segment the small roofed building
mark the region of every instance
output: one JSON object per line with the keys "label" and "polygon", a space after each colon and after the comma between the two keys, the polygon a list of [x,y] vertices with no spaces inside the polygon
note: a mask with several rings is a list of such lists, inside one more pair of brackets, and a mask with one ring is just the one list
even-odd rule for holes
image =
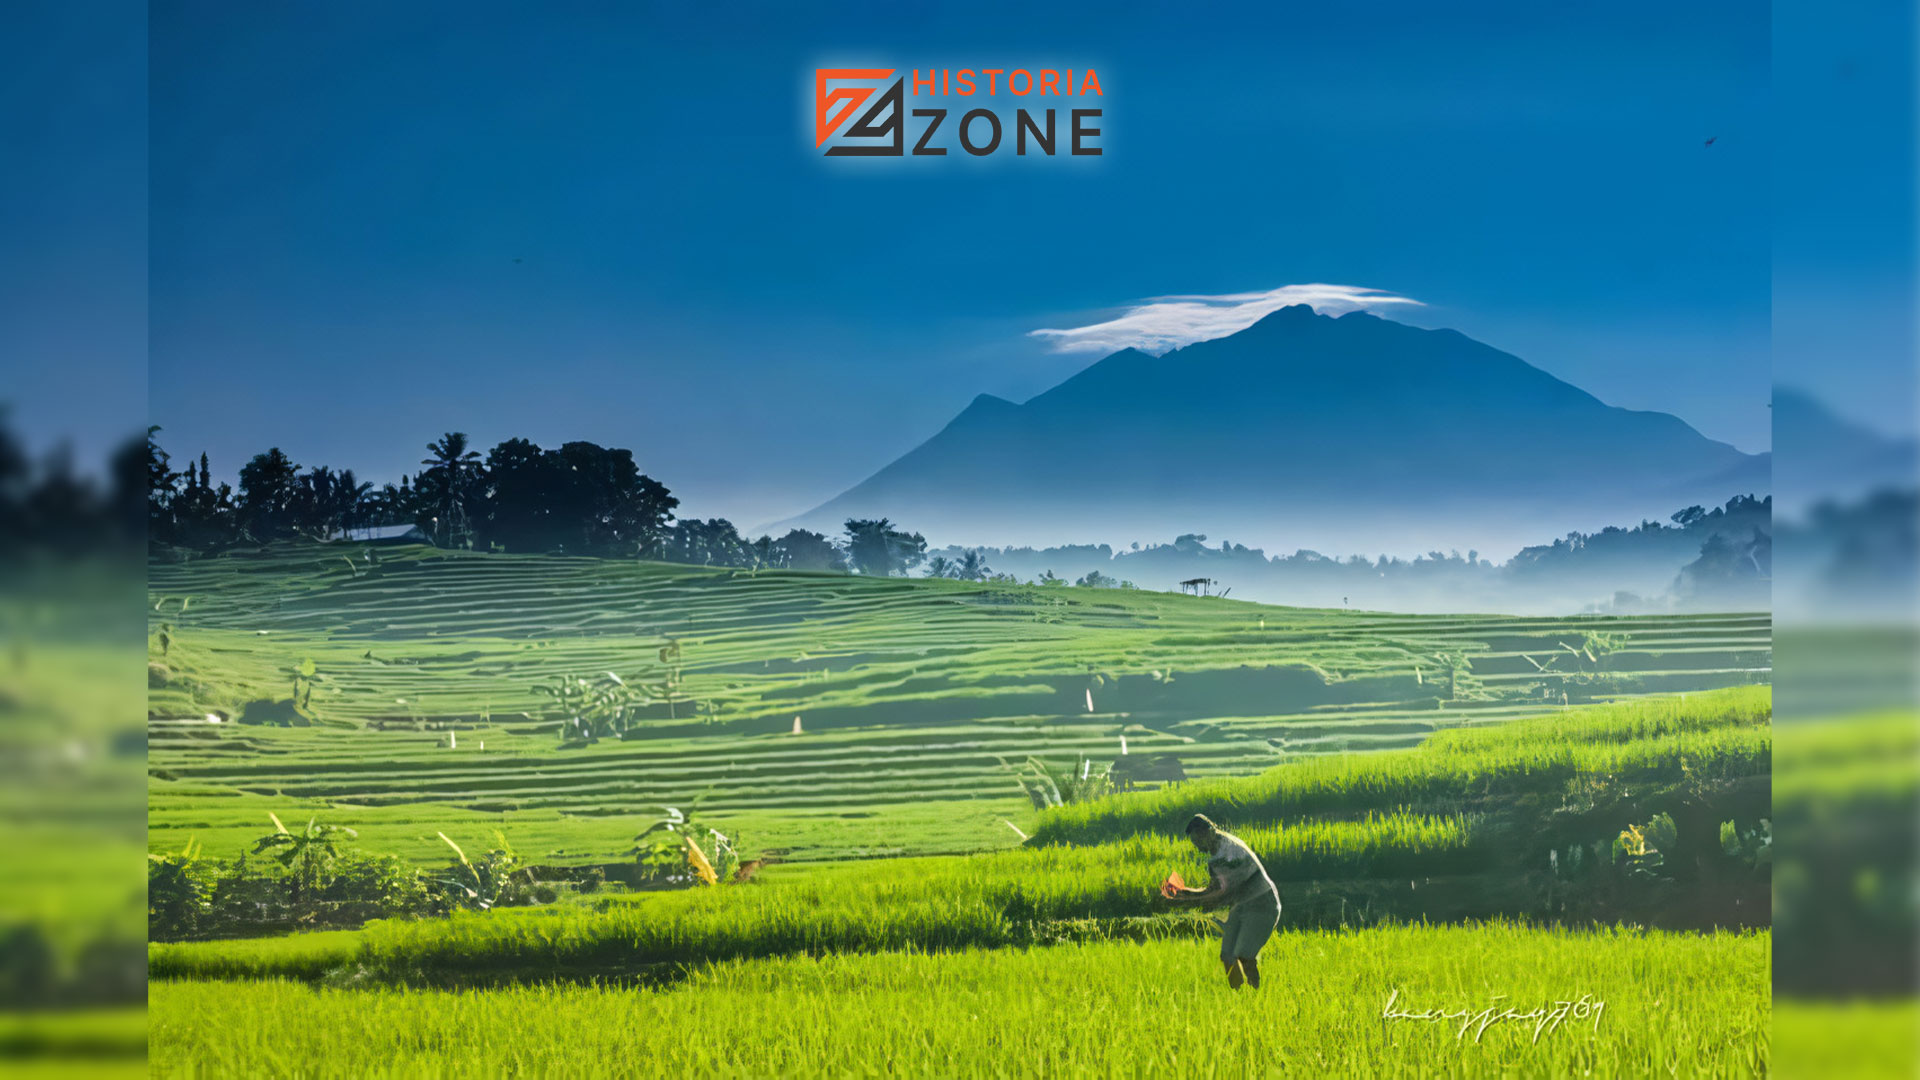
{"label": "small roofed building", "polygon": [[432,542],[428,534],[416,524],[400,524],[394,525],[356,526],[337,531],[328,542],[346,542],[382,545],[427,544]]}
{"label": "small roofed building", "polygon": [[1198,577],[1185,580],[1178,583],[1183,592],[1204,596],[1209,595],[1210,587],[1217,583],[1214,579],[1203,577]]}

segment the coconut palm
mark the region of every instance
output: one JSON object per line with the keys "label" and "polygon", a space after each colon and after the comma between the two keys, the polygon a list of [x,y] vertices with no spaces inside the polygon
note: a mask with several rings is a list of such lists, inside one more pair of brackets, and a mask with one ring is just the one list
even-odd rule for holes
{"label": "coconut palm", "polygon": [[318,465],[299,478],[299,490],[295,505],[297,529],[316,539],[327,539],[357,524],[362,506],[372,489],[371,484],[358,482],[351,469],[336,473],[329,467]]}
{"label": "coconut palm", "polygon": [[334,508],[338,526],[344,531],[349,531],[365,523],[373,490],[372,482],[359,482],[352,469],[345,469],[338,473]]}
{"label": "coconut palm", "polygon": [[984,581],[993,573],[978,548],[964,553],[955,566],[955,577],[969,581]]}
{"label": "coconut palm", "polygon": [[467,498],[480,474],[480,455],[469,448],[467,434],[460,432],[448,432],[439,440],[428,444],[427,448],[431,456],[420,462],[428,468],[421,474],[421,486],[427,488],[428,502],[435,510],[434,538],[442,547],[465,544],[470,536],[466,510]]}

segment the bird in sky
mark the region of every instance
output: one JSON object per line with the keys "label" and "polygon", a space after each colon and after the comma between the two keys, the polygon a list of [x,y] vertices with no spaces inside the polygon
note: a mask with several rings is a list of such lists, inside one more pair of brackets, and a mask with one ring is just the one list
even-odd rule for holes
{"label": "bird in sky", "polygon": [[1703,146],[1710,147],[1717,141],[1717,136],[1706,138]]}

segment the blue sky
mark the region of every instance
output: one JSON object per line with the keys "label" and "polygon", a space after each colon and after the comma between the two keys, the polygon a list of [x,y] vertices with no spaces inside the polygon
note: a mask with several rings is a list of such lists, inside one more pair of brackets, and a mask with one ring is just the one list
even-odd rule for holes
{"label": "blue sky", "polygon": [[1916,12],[1910,0],[1847,0],[1839,7],[1796,0],[1774,5],[1775,165],[1773,360],[1777,379],[1813,391],[1842,413],[1887,432],[1916,433],[1916,290],[1920,288],[1915,259],[1916,121]]}
{"label": "blue sky", "polygon": [[[968,7],[945,14],[856,5],[744,8],[713,16],[675,8],[344,2],[321,5],[163,4],[152,23],[152,414],[176,454],[210,450],[221,473],[267,445],[384,480],[415,466],[429,437],[461,428],[484,446],[510,436],[626,445],[695,512],[757,525],[823,501],[932,433],[980,391],[1023,400],[1095,358],[1056,351],[1030,331],[1094,324],[1149,296],[1240,293],[1318,281],[1385,290],[1424,304],[1394,317],[1461,329],[1624,406],[1664,409],[1747,451],[1767,448],[1770,208],[1767,9],[1750,3],[1570,5],[1265,5],[1171,12],[1158,5]],[[867,169],[818,157],[805,122],[812,68],[873,60],[900,67],[1038,65],[1099,69],[1107,155],[1093,160],[942,159]]]}
{"label": "blue sky", "polygon": [[82,471],[94,471],[109,448],[140,432],[147,410],[146,7],[137,0],[22,0],[0,6],[0,191],[0,399],[10,406],[9,422],[35,454],[69,442]]}

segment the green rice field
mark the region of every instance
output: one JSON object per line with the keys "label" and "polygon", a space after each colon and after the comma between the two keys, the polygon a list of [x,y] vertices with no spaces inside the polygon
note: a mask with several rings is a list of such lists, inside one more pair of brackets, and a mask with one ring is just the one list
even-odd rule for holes
{"label": "green rice field", "polygon": [[[1017,845],[1031,815],[1013,772],[1030,755],[1055,762],[1172,755],[1187,778],[1246,776],[1299,757],[1413,746],[1435,732],[1541,714],[1556,706],[1768,682],[1771,652],[1765,615],[1543,619],[1406,616],[1276,607],[1158,593],[724,570],[624,561],[280,544],[263,551],[151,567],[149,625],[150,848],[176,851],[192,837],[213,854],[232,854],[261,832],[269,811],[354,825],[369,847],[435,860],[444,853],[436,831],[474,840],[500,828],[527,857],[551,863],[607,861],[624,852],[639,820],[694,801],[755,847],[802,859],[972,851]],[[534,689],[559,674],[595,677],[609,670],[629,679],[676,679],[624,739],[562,749],[549,700]],[[313,661],[309,715],[261,723],[249,703],[291,698],[297,668]],[[1449,655],[1471,664],[1452,687]],[[1591,653],[1590,634],[1611,638],[1611,651]]]}
{"label": "green rice field", "polygon": [[144,972],[146,887],[142,870],[144,769],[138,647],[142,622],[134,611],[142,590],[137,568],[109,562],[69,565],[37,563],[30,558],[14,561],[0,581],[0,820],[7,833],[5,871],[0,880],[0,1077],[135,1076],[143,1071],[146,1045]]}
{"label": "green rice field", "polygon": [[[1772,762],[1769,628],[1765,616],[1598,619],[1439,618],[1296,609],[1141,592],[733,571],[609,561],[287,546],[153,569],[149,617],[150,848],[233,856],[271,827],[268,812],[354,826],[363,849],[444,864],[444,841],[501,834],[537,864],[613,863],[664,805],[695,805],[771,860],[752,881],[718,887],[564,894],[554,903],[281,936],[150,945],[150,1055],[155,1076],[820,1075],[1749,1075],[1768,1069],[1770,932],[1551,924],[1543,813],[1604,789],[1619,809],[1556,819],[1579,840],[1609,840],[1630,808],[1662,792],[1764,781]],[[1215,957],[1219,916],[1166,905],[1153,886],[1172,870],[1200,884],[1205,862],[1179,830],[1192,812],[1212,814],[1251,844],[1279,886],[1285,910],[1257,992],[1228,990]],[[607,672],[668,688],[620,736],[566,746],[543,682]],[[1014,773],[1028,759],[1178,762],[1127,793],[1035,811]]]}
{"label": "green rice field", "polygon": [[[714,964],[671,987],[638,990],[576,985],[527,985],[484,991],[319,988],[288,981],[157,983],[152,996],[152,1069],[158,1076],[703,1075],[1151,1076],[1282,1075],[1519,1075],[1552,1076],[1763,1075],[1768,1061],[1769,935],[1551,931],[1496,924],[1281,934],[1265,952],[1263,989],[1235,994],[1221,984],[1210,950],[1191,942],[1103,943],[1020,949],[811,956]],[[1390,1000],[1400,1013],[1436,1014],[1436,1019],[1382,1019]],[[1523,1017],[1483,1023],[1486,1011]]]}

